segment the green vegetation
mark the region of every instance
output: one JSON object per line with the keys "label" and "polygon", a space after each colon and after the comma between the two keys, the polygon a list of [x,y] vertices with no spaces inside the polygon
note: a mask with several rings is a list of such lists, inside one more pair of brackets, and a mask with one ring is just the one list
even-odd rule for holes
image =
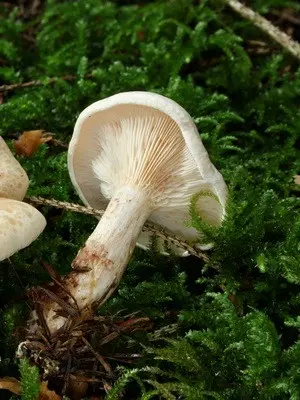
{"label": "green vegetation", "polygon": [[[134,366],[121,367],[118,380],[106,399],[117,399],[121,390],[125,399],[272,399],[277,400],[300,399],[300,219],[299,186],[294,184],[293,177],[300,172],[300,64],[251,24],[232,12],[219,1],[170,0],[166,1],[121,1],[89,0],[67,1],[49,0],[35,14],[24,16],[20,9],[5,3],[0,4],[0,79],[4,84],[41,80],[43,85],[17,89],[4,93],[0,110],[0,133],[8,143],[25,130],[43,129],[55,134],[55,138],[68,143],[77,115],[90,103],[121,91],[144,90],[161,93],[177,101],[193,116],[213,162],[222,173],[230,189],[227,219],[218,231],[205,226],[191,204],[192,225],[204,229],[209,240],[215,240],[215,248],[209,252],[209,264],[192,257],[181,259],[161,256],[155,252],[155,242],[151,252],[136,251],[118,291],[98,313],[110,315],[125,309],[124,315],[137,311],[153,320],[154,330],[163,329],[158,339],[152,332],[131,333],[131,347],[122,351],[144,354]],[[63,275],[68,271],[73,258],[96,224],[92,217],[46,207],[40,207],[48,222],[47,228],[38,240],[0,265],[1,336],[0,341],[0,376],[20,376],[14,356],[17,342],[13,332],[26,321],[27,309],[24,296],[26,288],[46,282],[49,278],[40,262],[47,262]],[[32,158],[18,158],[30,177],[29,194],[79,203],[68,176],[65,149],[51,144],[42,144]],[[300,7],[296,1],[274,0],[256,0],[251,3],[254,9],[272,18],[273,12],[289,6],[295,14]],[[21,370],[27,399],[34,399],[28,392],[29,383],[34,386],[27,363],[22,363]],[[256,41],[265,41],[267,52],[259,52]],[[72,74],[72,80],[63,79]]]}

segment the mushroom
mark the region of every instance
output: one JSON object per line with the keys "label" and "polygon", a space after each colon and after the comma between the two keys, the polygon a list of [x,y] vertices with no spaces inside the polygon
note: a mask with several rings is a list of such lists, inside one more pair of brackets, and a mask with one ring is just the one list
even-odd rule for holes
{"label": "mushroom", "polygon": [[[137,242],[142,247],[148,247],[149,237],[140,234],[144,223],[148,220],[158,224],[168,231],[187,241],[196,242],[201,239],[198,232],[184,223],[190,217],[188,212],[191,196],[200,192],[197,208],[204,221],[218,226],[224,217],[227,192],[227,187],[221,175],[211,162],[192,119],[184,109],[172,100],[157,94],[145,92],[128,92],[118,94],[92,104],[81,113],[76,123],[68,152],[68,166],[71,179],[74,186],[84,203],[97,209],[107,207],[103,216],[93,232],[77,255],[72,264],[73,271],[63,278],[64,292],[59,287],[54,290],[57,296],[60,291],[63,298],[69,293],[69,303],[80,312],[80,318],[84,318],[94,309],[108,299],[118,285]],[[64,325],[66,317],[62,315],[61,305],[48,298],[48,304],[44,304],[44,317],[52,334]]]}
{"label": "mushroom", "polygon": [[22,202],[27,190],[29,184],[29,180],[26,173],[10,151],[4,140],[0,137],[0,261],[9,257],[16,252],[26,247],[37,238],[46,226],[46,221],[43,215],[36,209],[30,205]]}
{"label": "mushroom", "polygon": [[0,241],[1,245],[0,250],[0,261],[1,261],[9,257],[15,253],[31,244],[40,234],[44,229],[46,225],[46,221],[44,217],[37,209],[26,203],[12,199],[0,198]]}
{"label": "mushroom", "polygon": [[14,157],[9,148],[1,136],[0,139],[0,197],[9,198],[22,201],[27,191],[29,184],[29,180],[27,175],[19,163]]}

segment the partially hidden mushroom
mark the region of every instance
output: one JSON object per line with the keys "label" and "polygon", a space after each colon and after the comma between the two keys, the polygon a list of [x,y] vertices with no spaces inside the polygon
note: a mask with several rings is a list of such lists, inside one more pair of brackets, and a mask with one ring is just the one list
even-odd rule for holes
{"label": "partially hidden mushroom", "polygon": [[27,191],[29,184],[29,180],[27,174],[13,155],[2,137],[0,137],[0,198],[2,197],[9,198],[22,201]]}
{"label": "partially hidden mushroom", "polygon": [[46,225],[46,221],[43,215],[37,209],[26,203],[22,202],[27,190],[29,184],[29,180],[26,173],[10,151],[4,140],[0,136],[0,261],[11,256],[16,252],[26,247],[34,241],[44,229]]}
{"label": "partially hidden mushroom", "polygon": [[[146,220],[159,224],[166,230],[185,240],[196,243],[202,240],[198,231],[185,223],[189,218],[189,206],[191,198],[195,193],[200,193],[197,204],[197,209],[203,220],[214,225],[219,225],[224,217],[227,192],[227,188],[222,176],[211,162],[192,119],[184,109],[172,100],[157,94],[146,92],[130,92],[118,94],[92,104],[81,113],[76,123],[68,152],[68,168],[73,185],[84,203],[97,209],[106,208],[105,213],[84,246],[78,253],[72,264],[73,271],[63,278],[60,285],[64,285],[64,290],[58,287],[52,289],[56,295],[66,299],[66,293],[69,293],[68,302],[80,315],[82,319],[108,299],[118,285],[136,244],[146,249],[149,245],[149,236],[140,233]],[[55,302],[49,297],[43,304],[44,318],[51,334],[64,326],[67,317],[63,312],[61,302]]]}
{"label": "partially hidden mushroom", "polygon": [[30,205],[26,203],[12,199],[0,198],[0,261],[1,261],[9,257],[18,251],[30,245],[40,234],[44,230],[46,223],[44,216],[36,209]]}

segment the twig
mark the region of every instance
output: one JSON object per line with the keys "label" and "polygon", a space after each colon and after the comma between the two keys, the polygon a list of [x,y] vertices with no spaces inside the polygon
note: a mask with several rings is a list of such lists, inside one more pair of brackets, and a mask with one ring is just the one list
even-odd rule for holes
{"label": "twig", "polygon": [[[5,92],[10,91],[21,88],[26,88],[34,86],[40,86],[45,84],[46,83],[40,80],[34,80],[28,82],[5,85],[0,86],[0,92]],[[47,83],[50,84],[55,83],[58,79],[62,79],[68,81],[74,80],[77,77],[70,75],[59,78],[57,77],[50,78]]]}
{"label": "twig", "polygon": [[68,149],[68,144],[65,143],[60,140],[56,139],[51,138],[53,139],[49,140],[49,142],[55,145],[56,146],[57,146]]}
{"label": "twig", "polygon": [[26,201],[33,204],[49,206],[52,207],[59,208],[71,211],[86,214],[93,215],[97,217],[101,217],[104,213],[104,210],[97,210],[90,207],[81,206],[81,205],[73,203],[64,202],[52,199],[44,199],[46,198],[31,196],[33,197],[26,197],[25,200]]}
{"label": "twig", "polygon": [[275,15],[275,16],[280,18],[281,20],[285,20],[295,25],[296,25],[300,26],[300,18],[298,18],[291,14],[286,10],[282,12],[282,11],[273,10],[272,12],[271,10],[271,14]]}
{"label": "twig", "polygon": [[271,38],[278,43],[300,61],[300,44],[292,39],[290,36],[283,32],[266,19],[251,9],[247,7],[237,0],[223,0],[226,4],[243,17],[251,21],[256,26],[266,33]]}
{"label": "twig", "polygon": [[[45,85],[52,84],[56,82],[61,79],[67,81],[72,81],[78,78],[77,76],[73,75],[66,75],[68,76],[59,77],[55,77],[51,78],[46,82],[39,80],[35,80],[27,82],[0,86],[0,93],[2,92],[6,92],[16,90],[16,89],[32,87]],[[90,78],[94,75],[90,74],[86,74],[85,78]]]}
{"label": "twig", "polygon": [[[38,205],[44,205],[63,209],[68,210],[75,212],[92,215],[97,217],[101,217],[104,213],[104,210],[97,210],[90,207],[85,207],[77,204],[65,202],[60,201],[52,199],[47,199],[39,197],[26,197],[25,200],[30,203]],[[209,259],[207,255],[199,250],[194,248],[184,241],[173,235],[166,233],[162,228],[155,225],[151,223],[147,223],[143,228],[144,231],[148,231],[183,250],[188,252],[192,255],[202,259],[207,262]]]}

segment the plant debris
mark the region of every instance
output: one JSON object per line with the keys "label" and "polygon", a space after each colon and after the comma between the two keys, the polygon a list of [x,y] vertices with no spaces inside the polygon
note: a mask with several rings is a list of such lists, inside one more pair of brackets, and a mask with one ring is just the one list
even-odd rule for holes
{"label": "plant debris", "polygon": [[[22,385],[20,381],[13,377],[3,377],[5,378],[0,378],[0,389],[5,389],[17,395],[22,395]],[[48,385],[48,381],[43,381],[40,385],[40,391],[39,396],[37,400],[61,400],[61,396],[57,395],[55,391],[49,390]]]}
{"label": "plant debris", "polygon": [[[39,302],[32,301],[37,318],[36,330],[32,332],[27,330],[19,332],[21,342],[17,352],[19,358],[27,357],[40,368],[42,380],[48,380],[50,386],[58,393],[67,394],[72,391],[72,399],[80,399],[89,389],[93,388],[93,393],[103,394],[113,383],[119,375],[119,365],[134,364],[143,356],[139,354],[130,352],[130,346],[125,344],[121,347],[128,349],[123,353],[115,351],[116,340],[120,339],[123,343],[133,340],[126,335],[139,331],[149,331],[153,329],[153,324],[148,317],[137,317],[135,313],[124,316],[117,315],[111,316],[95,316],[83,322],[78,319],[71,318],[54,336],[50,336],[40,309]],[[29,297],[31,301],[36,297],[37,288],[29,290]],[[70,309],[63,309],[68,313]]]}
{"label": "plant debris", "polygon": [[5,378],[0,378],[0,389],[3,389],[8,390],[13,393],[19,395],[20,395],[22,391],[21,388],[21,383],[16,378],[12,377],[3,377]]}
{"label": "plant debris", "polygon": [[38,149],[40,145],[40,144],[50,142],[48,141],[52,140],[52,136],[48,136],[44,131],[45,130],[33,130],[29,131],[26,131],[21,134],[17,140],[13,142],[15,150],[18,155],[20,155],[28,157],[32,156]]}
{"label": "plant debris", "polygon": [[294,182],[296,185],[300,185],[300,175],[295,175],[294,178]]}

